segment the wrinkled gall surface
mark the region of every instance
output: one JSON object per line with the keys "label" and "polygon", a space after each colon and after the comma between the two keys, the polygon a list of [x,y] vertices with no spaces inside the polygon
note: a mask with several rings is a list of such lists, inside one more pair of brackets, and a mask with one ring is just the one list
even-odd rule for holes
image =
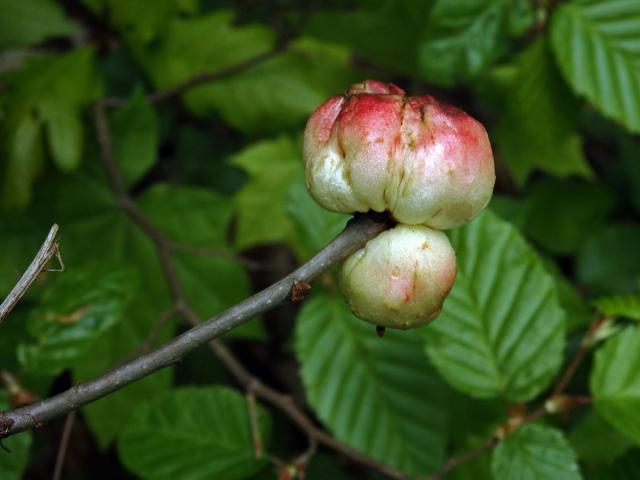
{"label": "wrinkled gall surface", "polygon": [[441,311],[443,302],[453,285],[456,274],[456,260],[455,253],[446,235],[442,232],[423,226],[396,225],[393,229],[386,231],[367,243],[365,247],[352,255],[344,262],[341,275],[341,287],[353,313],[360,318],[377,325],[404,329],[417,327],[433,320]]}
{"label": "wrinkled gall surface", "polygon": [[332,211],[347,213],[371,211],[388,211],[400,224],[423,225],[439,229],[448,229],[467,223],[477,216],[490,200],[495,180],[493,156],[487,133],[481,124],[463,111],[428,96],[407,97],[398,86],[370,80],[352,86],[346,94],[331,98],[319,107],[310,118],[305,129],[304,153],[306,182],[310,193],[319,204]]}

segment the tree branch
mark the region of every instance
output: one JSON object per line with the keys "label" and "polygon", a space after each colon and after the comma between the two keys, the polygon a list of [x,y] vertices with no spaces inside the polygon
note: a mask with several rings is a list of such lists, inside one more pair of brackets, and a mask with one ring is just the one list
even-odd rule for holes
{"label": "tree branch", "polygon": [[28,289],[45,267],[48,262],[58,253],[57,235],[58,231],[58,225],[54,224],[51,228],[47,236],[33,260],[14,287],[7,296],[0,306],[0,324],[24,295]]}
{"label": "tree branch", "polygon": [[220,314],[178,336],[157,349],[109,372],[91,381],[75,386],[64,392],[29,406],[0,414],[0,437],[5,437],[40,425],[45,422],[68,413],[176,362],[189,352],[245,322],[255,316],[271,309],[288,298],[294,281],[311,281],[330,267],[363,246],[369,240],[385,229],[388,226],[365,215],[351,220],[344,231],[314,257],[285,278]]}

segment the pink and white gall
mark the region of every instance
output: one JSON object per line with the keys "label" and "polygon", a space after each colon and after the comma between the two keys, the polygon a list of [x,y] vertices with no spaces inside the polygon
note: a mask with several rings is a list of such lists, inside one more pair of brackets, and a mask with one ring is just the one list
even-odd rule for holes
{"label": "pink and white gall", "polygon": [[443,232],[419,225],[398,225],[369,241],[364,248],[351,255],[343,264],[341,276],[341,288],[354,314],[358,317],[376,325],[403,329],[414,328],[430,322],[440,313],[444,301],[452,287],[456,276],[456,257],[447,237]]}
{"label": "pink and white gall", "polygon": [[347,213],[371,211],[388,211],[400,224],[423,225],[438,229],[449,229],[469,222],[479,214],[490,200],[495,182],[494,161],[487,133],[481,124],[463,111],[428,96],[407,97],[398,86],[370,80],[352,86],[346,94],[330,98],[315,111],[308,121],[305,132],[304,153],[306,181],[309,192],[320,205],[332,211]]}

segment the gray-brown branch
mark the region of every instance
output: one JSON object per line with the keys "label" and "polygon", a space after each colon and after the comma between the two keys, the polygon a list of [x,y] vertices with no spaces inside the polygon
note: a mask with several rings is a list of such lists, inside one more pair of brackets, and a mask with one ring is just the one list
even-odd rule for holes
{"label": "gray-brown branch", "polygon": [[157,349],[117,368],[91,381],[75,386],[64,392],[34,404],[11,411],[0,413],[0,438],[39,426],[43,423],[66,414],[176,362],[189,352],[249,320],[256,315],[271,309],[288,298],[295,281],[309,282],[332,266],[360,248],[369,240],[389,226],[369,216],[363,215],[351,220],[344,231],[314,257],[285,278],[216,316],[178,336]]}
{"label": "gray-brown branch", "polygon": [[0,324],[4,319],[13,309],[48,263],[58,252],[58,247],[56,239],[58,230],[58,225],[54,224],[51,228],[45,240],[31,263],[14,287],[7,296],[0,306]]}

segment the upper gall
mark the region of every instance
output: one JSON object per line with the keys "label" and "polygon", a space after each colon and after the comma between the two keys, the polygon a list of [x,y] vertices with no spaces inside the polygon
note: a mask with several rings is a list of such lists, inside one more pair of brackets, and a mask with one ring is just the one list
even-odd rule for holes
{"label": "upper gall", "polygon": [[371,80],[352,86],[346,94],[328,99],[310,118],[305,131],[304,156],[307,187],[316,201],[329,210],[346,213],[374,210],[379,212],[388,211],[396,221],[403,224],[424,225],[438,229],[450,229],[467,223],[479,214],[491,198],[495,179],[493,156],[487,133],[481,124],[461,110],[428,96],[407,97],[402,90],[394,85]]}

